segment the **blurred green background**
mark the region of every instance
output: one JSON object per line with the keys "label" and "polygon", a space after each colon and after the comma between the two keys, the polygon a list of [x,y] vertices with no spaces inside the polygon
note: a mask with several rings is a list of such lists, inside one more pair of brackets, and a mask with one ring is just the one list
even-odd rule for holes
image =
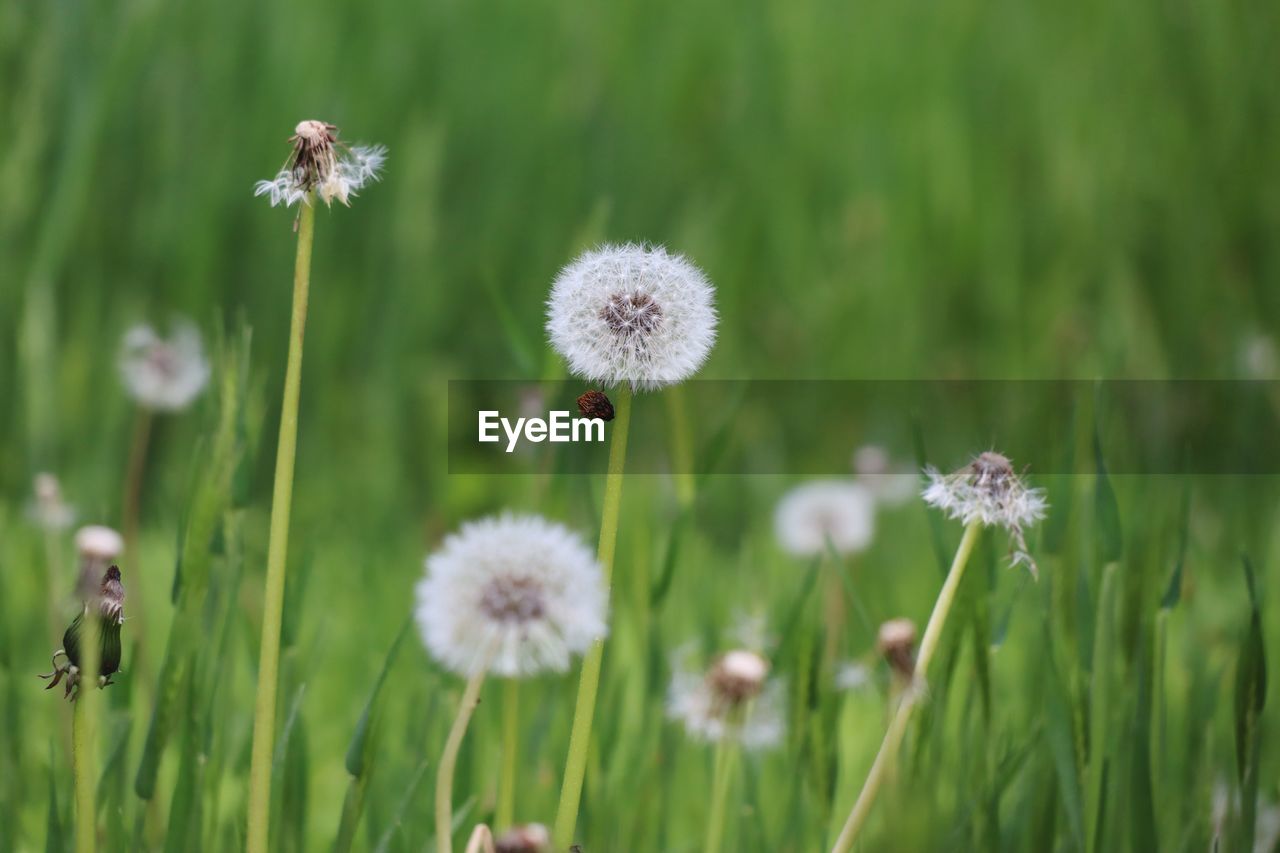
{"label": "blurred green background", "polygon": [[[0,5],[0,399],[0,525],[7,765],[2,849],[43,850],[50,783],[70,803],[55,699],[34,680],[59,634],[43,617],[43,543],[24,516],[34,472],[56,471],[82,520],[119,524],[121,484],[133,415],[114,368],[119,339],[130,323],[190,315],[207,333],[243,322],[253,329],[244,526],[246,562],[229,685],[219,698],[227,794],[208,819],[207,849],[234,849],[242,804],[269,492],[286,343],[293,250],[292,215],[252,197],[252,185],[281,166],[295,122],[313,117],[339,124],[344,139],[388,145],[387,175],[352,204],[318,216],[291,557],[296,622],[280,716],[305,681],[303,785],[309,808],[291,799],[297,849],[327,848],[348,781],[341,758],[429,549],[464,518],[509,506],[544,511],[594,536],[600,484],[588,479],[448,477],[444,471],[447,379],[561,377],[562,368],[542,339],[543,301],[557,269],[595,241],[651,240],[693,257],[716,285],[722,326],[704,378],[1274,378],[1280,298],[1280,106],[1274,89],[1280,6],[1265,2],[995,3],[679,2],[168,3],[60,1]],[[660,722],[666,651],[691,638],[722,638],[736,610],[765,610],[776,622],[798,593],[801,572],[772,545],[767,519],[786,478],[710,481],[700,493],[688,536],[670,545],[670,521],[684,513],[662,477],[627,484],[619,583],[642,590],[673,550],[678,571],[665,610],[630,609],[622,595],[601,707],[605,720],[583,822],[589,850],[696,849],[707,756]],[[1151,663],[1144,639],[1185,529],[1207,580],[1181,638],[1194,661],[1176,678],[1186,751],[1174,753],[1182,797],[1157,804],[1187,818],[1166,847],[1197,846],[1208,833],[1210,787],[1234,773],[1230,680],[1249,614],[1237,554],[1250,552],[1265,584],[1275,560],[1273,484],[1262,479],[1197,486],[1190,528],[1178,508],[1183,484],[1170,478],[1117,484],[1126,533],[1126,673]],[[930,753],[940,793],[928,804],[885,801],[884,821],[917,816],[901,849],[1045,841],[1072,848],[1063,822],[1036,823],[1066,783],[1037,704],[1038,607],[1050,608],[1052,581],[1033,593],[993,567],[992,600],[1024,596],[1026,650],[996,680],[1019,697],[993,727],[983,782]],[[131,608],[146,608],[152,662],[159,660],[178,539],[216,407],[209,393],[194,412],[158,421],[144,491],[141,567],[125,567]],[[797,719],[789,748],[755,766],[742,798],[767,817],[734,830],[740,849],[817,849],[827,837],[835,746]],[[420,760],[434,761],[459,684],[433,670],[415,639],[399,653],[367,818],[370,848],[384,834]],[[924,514],[914,507],[888,514],[866,566],[886,579],[869,591],[871,616],[926,615],[938,580]],[[527,758],[520,815],[550,822],[567,731],[573,679],[540,682],[544,704],[526,700]],[[1011,824],[981,812],[995,835],[948,836],[967,784],[990,793],[1003,751],[1032,743]],[[1061,487],[1079,507],[1066,531],[1067,597],[1096,598],[1100,565],[1092,483]],[[851,712],[827,695],[814,713],[854,720],[854,780],[881,734],[878,701]],[[470,775],[482,819],[498,713],[480,713]],[[138,686],[112,710],[133,732],[120,778],[130,780],[148,713]],[[418,850],[429,833],[429,780],[392,844]],[[1073,707],[1087,706],[1088,649],[1062,663]],[[806,670],[790,658],[777,664],[800,695]],[[163,802],[144,834],[158,848],[166,822]],[[1115,843],[1141,849],[1143,836],[1120,822]],[[1084,627],[1061,623],[1074,655]],[[844,640],[849,655],[869,646],[861,634]]]}

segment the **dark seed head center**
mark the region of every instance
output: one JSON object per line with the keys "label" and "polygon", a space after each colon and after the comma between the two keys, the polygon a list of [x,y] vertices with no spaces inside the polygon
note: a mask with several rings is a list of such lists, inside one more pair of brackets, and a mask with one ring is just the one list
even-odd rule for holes
{"label": "dark seed head center", "polygon": [[650,295],[643,293],[617,293],[610,297],[609,302],[600,310],[600,316],[615,334],[626,336],[640,335],[647,336],[659,327],[663,319],[663,312],[660,305]]}

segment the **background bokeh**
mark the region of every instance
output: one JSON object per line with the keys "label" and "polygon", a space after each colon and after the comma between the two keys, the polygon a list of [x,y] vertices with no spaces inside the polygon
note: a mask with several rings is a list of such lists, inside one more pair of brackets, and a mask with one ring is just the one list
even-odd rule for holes
{"label": "background bokeh", "polygon": [[[341,757],[386,652],[404,619],[423,555],[464,518],[510,506],[546,512],[594,535],[601,485],[590,477],[449,477],[445,472],[447,379],[563,377],[542,333],[543,301],[557,269],[596,241],[650,240],[691,256],[717,285],[721,337],[701,376],[714,379],[1109,378],[1274,378],[1280,298],[1280,105],[1274,88],[1280,6],[1266,2],[903,3],[472,0],[171,3],[62,1],[0,5],[0,602],[4,713],[10,716],[0,849],[43,850],[51,787],[71,799],[55,699],[34,680],[61,632],[44,619],[43,541],[24,516],[34,473],[56,471],[83,521],[116,524],[133,411],[117,380],[116,347],[130,323],[191,316],[208,336],[246,324],[253,332],[244,508],[246,562],[218,745],[228,764],[218,812],[209,815],[208,849],[234,849],[242,805],[269,499],[293,265],[292,215],[252,197],[253,181],[275,174],[298,119],[332,120],[347,139],[388,145],[386,176],[351,205],[318,215],[290,568],[294,625],[280,713],[304,682],[305,809],[291,799],[297,849],[326,849],[348,781]],[[799,592],[804,569],[779,553],[769,531],[771,507],[790,478],[711,478],[679,543],[669,544],[680,502],[661,476],[627,484],[619,583],[642,591],[676,551],[673,587],[661,609],[619,607],[583,824],[592,850],[696,849],[709,759],[660,720],[668,651],[691,639],[721,645],[737,613],[763,611],[775,624]],[[1182,816],[1174,847],[1208,837],[1212,785],[1234,773],[1230,685],[1249,614],[1238,554],[1251,554],[1264,590],[1277,562],[1272,481],[1237,477],[1190,485],[1174,478],[1116,480],[1125,536],[1127,661],[1150,661],[1144,637],[1186,531],[1200,592],[1170,637],[1190,662],[1170,681],[1186,750],[1173,752],[1180,795],[1156,804]],[[1044,742],[1037,660],[1052,582],[1029,589],[1000,569],[998,542],[989,554],[992,601],[1029,601],[1008,630],[1023,641],[997,676],[996,722],[981,780],[930,751],[936,791],[923,802],[886,802],[904,849],[1040,840],[1063,764]],[[208,394],[192,412],[158,420],[144,488],[141,564],[125,568],[131,608],[145,608],[152,663],[160,658],[180,530],[217,402]],[[828,836],[836,747],[798,719],[788,749],[753,764],[742,798],[762,819],[737,829],[739,849],[817,849]],[[434,759],[460,684],[433,669],[415,638],[396,658],[380,769],[366,813],[370,848],[382,837],[420,761]],[[938,577],[924,513],[915,505],[888,513],[860,570],[871,618],[926,617]],[[550,822],[571,706],[572,678],[531,687],[521,815]],[[1059,548],[1088,608],[1100,572],[1092,484],[1078,477],[1057,488],[1079,506]],[[847,760],[863,767],[879,739],[882,709],[874,696],[853,711],[817,702],[819,720],[844,719]],[[1015,761],[1027,773],[992,795],[1016,818],[952,836],[967,785],[983,791]],[[481,710],[459,791],[471,784],[483,816],[498,713]],[[145,688],[112,705],[132,737],[122,751],[129,781],[146,721]],[[420,849],[428,834],[429,781],[416,794],[392,849]],[[1081,650],[1067,693],[1086,706],[1089,655]],[[876,440],[911,454],[911,436],[849,434],[848,449]],[[163,801],[140,837],[159,850],[165,825]],[[799,695],[805,676],[787,660],[778,664]],[[848,655],[870,647],[867,632],[844,639]],[[1085,626],[1061,624],[1074,655]],[[1087,411],[1072,428],[1090,454]],[[1121,821],[1115,843],[1142,847]],[[1272,661],[1280,622],[1266,622]],[[1062,850],[1071,836],[1048,820]]]}

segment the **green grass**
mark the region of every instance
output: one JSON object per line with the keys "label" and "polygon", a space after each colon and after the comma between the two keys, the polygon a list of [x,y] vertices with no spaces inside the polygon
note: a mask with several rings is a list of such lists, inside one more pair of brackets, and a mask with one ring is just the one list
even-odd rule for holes
{"label": "green grass", "polygon": [[[125,624],[125,673],[99,699],[99,850],[232,850],[242,848],[271,485],[290,307],[292,216],[251,197],[252,183],[278,169],[298,119],[330,119],[351,139],[389,146],[387,177],[347,209],[318,213],[278,694],[271,850],[420,850],[431,841],[434,766],[464,685],[432,664],[412,632],[392,655],[425,554],[464,519],[505,508],[536,510],[597,536],[602,477],[447,475],[447,379],[563,377],[542,333],[543,301],[557,268],[596,240],[649,239],[690,255],[717,285],[722,326],[704,378],[1233,378],[1247,336],[1280,334],[1280,117],[1273,81],[1280,12],[1274,3],[925,4],[460,2],[72,3],[7,5],[0,13],[0,400],[0,852],[71,849],[74,825],[68,710],[38,679],[65,626],[47,618],[46,541],[24,516],[34,472],[54,470],[84,521],[118,525],[134,412],[114,373],[115,348],[129,323],[183,312],[223,339],[214,383],[190,413],[156,418],[142,499],[139,565],[123,565],[129,611],[146,613],[141,662]],[[865,849],[1205,850],[1215,783],[1245,792],[1222,849],[1246,849],[1249,815],[1278,800],[1277,703],[1266,701],[1265,677],[1280,657],[1276,478],[1038,476],[1055,509],[1031,540],[1043,577],[1036,585],[1003,568],[1004,542],[984,537],[935,660],[935,685],[868,823]],[[761,612],[778,638],[773,665],[789,686],[789,733],[782,749],[739,757],[723,849],[812,851],[830,845],[885,732],[881,690],[835,693],[822,671],[822,584],[772,542],[771,507],[795,477],[700,478],[628,477],[623,493],[611,623],[577,835],[592,850],[698,850],[706,833],[714,750],[688,741],[662,714],[672,651],[689,640],[717,649],[740,612]],[[857,600],[872,622],[905,614],[923,626],[960,531],[913,504],[881,514],[874,547],[857,561]],[[573,708],[577,672],[521,686],[515,819],[554,821]],[[487,684],[462,749],[454,785],[458,844],[495,809],[503,738],[502,684]],[[1044,422],[1045,435],[1073,437],[1077,469],[1096,468],[1090,419]],[[682,400],[639,399],[638,410],[716,423],[690,387]],[[884,440],[910,460],[914,436],[825,423],[848,444]],[[851,617],[842,655],[863,656],[875,638]],[[675,433],[673,453],[705,461],[719,448]],[[69,536],[60,542],[62,589],[74,582]],[[848,452],[805,462],[845,470]],[[926,447],[946,427],[921,424]]]}

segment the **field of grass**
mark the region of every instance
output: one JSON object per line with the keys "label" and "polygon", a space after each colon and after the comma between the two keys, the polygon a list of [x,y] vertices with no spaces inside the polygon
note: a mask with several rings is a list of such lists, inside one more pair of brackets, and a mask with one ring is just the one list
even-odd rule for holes
{"label": "field of grass", "polygon": [[[127,527],[126,473],[139,419],[115,364],[127,328],[186,315],[202,329],[214,378],[191,408],[152,420],[134,540],[120,564],[127,593],[123,674],[98,696],[97,850],[218,851],[243,849],[272,486],[290,320],[294,212],[270,207],[252,188],[280,168],[299,119],[332,120],[345,140],[387,145],[386,173],[347,208],[318,209],[284,615],[272,800],[271,850],[431,850],[435,770],[465,683],[429,657],[410,618],[424,557],[465,520],[507,510],[539,513],[597,540],[605,478],[568,471],[545,446],[501,475],[449,473],[450,380],[574,381],[545,339],[545,299],[558,269],[600,241],[651,241],[691,257],[715,284],[719,337],[697,383],[636,397],[637,448],[679,459],[679,406],[693,423],[689,466],[656,464],[624,481],[608,640],[576,836],[585,852],[703,850],[717,750],[689,738],[664,709],[678,651],[725,652],[754,621],[785,696],[785,735],[773,749],[744,752],[727,794],[724,850],[830,850],[880,744],[896,696],[874,643],[879,623],[903,615],[923,628],[963,528],[917,500],[878,510],[873,544],[853,558],[796,559],[779,548],[772,525],[778,499],[817,472],[848,478],[855,447],[882,443],[901,466],[955,468],[994,446],[1024,463],[1044,449],[1014,444],[1038,433],[1071,456],[1026,476],[1048,492],[1049,517],[1028,535],[1041,579],[1007,567],[1003,532],[982,536],[938,650],[924,702],[860,840],[859,850],[1249,850],[1280,833],[1280,717],[1265,685],[1280,655],[1277,412],[1214,411],[1225,442],[1260,460],[1252,477],[1191,459],[1144,471],[1110,457],[1116,426],[1089,391],[1006,434],[997,418],[958,456],[949,418],[829,417],[824,406],[745,412],[752,446],[715,461],[738,422],[720,405],[729,380],[1273,380],[1280,376],[1280,99],[1275,86],[1280,7],[1270,2],[849,4],[832,0],[572,3],[476,0],[182,4],[65,2],[0,6],[0,591],[0,853],[76,847],[70,704],[38,680],[76,609],[74,530],[44,531],[30,516],[35,474],[54,472],[80,523]],[[553,823],[579,679],[571,672],[522,681],[515,710],[515,820]],[[459,850],[476,823],[493,822],[514,693],[497,678],[485,685],[453,782]],[[865,686],[837,688],[839,662],[867,664]]]}

